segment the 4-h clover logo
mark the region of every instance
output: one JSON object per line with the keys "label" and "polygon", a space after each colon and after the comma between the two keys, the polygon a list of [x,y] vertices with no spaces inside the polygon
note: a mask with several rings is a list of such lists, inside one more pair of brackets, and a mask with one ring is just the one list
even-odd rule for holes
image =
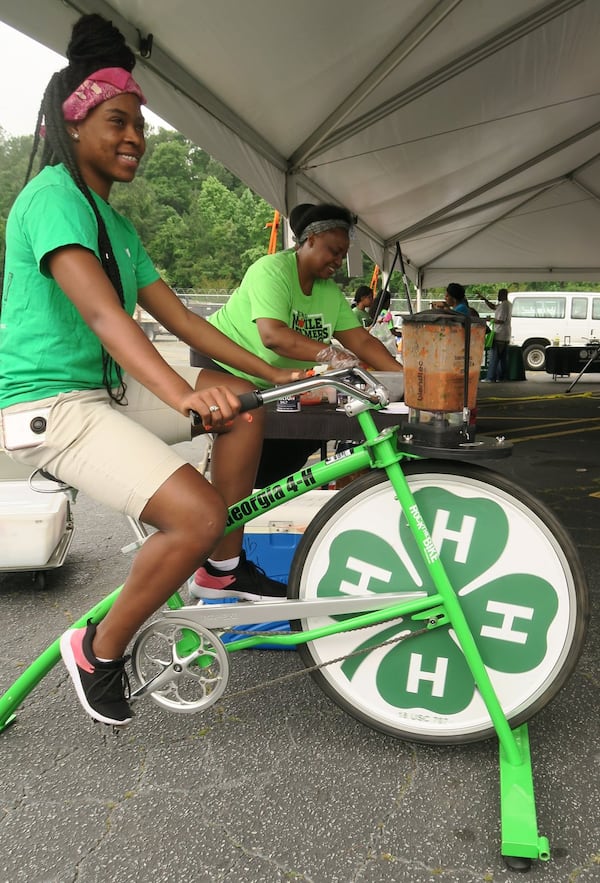
{"label": "4-h clover logo", "polygon": [[[540,665],[548,652],[548,632],[558,613],[559,599],[553,585],[535,573],[535,550],[531,550],[530,567],[514,573],[502,558],[511,534],[509,519],[498,501],[481,496],[462,497],[444,488],[430,486],[415,491],[415,499],[452,584],[461,599],[461,605],[487,669],[509,675],[529,672]],[[456,715],[468,707],[474,698],[475,686],[464,656],[449,626],[444,626],[414,638],[378,650],[375,685],[381,699],[391,707],[425,709],[437,715]],[[398,525],[402,549],[395,548],[385,539],[363,529],[342,529],[330,544],[328,566],[317,588],[318,597],[352,594],[420,591],[435,595],[435,590],[404,515]],[[367,650],[387,640],[420,630],[424,623],[407,618],[401,622],[386,623],[370,631],[366,639],[360,631],[355,633],[356,650]],[[349,682],[361,675],[361,667],[374,664],[368,653],[360,653],[345,660],[340,668]]]}

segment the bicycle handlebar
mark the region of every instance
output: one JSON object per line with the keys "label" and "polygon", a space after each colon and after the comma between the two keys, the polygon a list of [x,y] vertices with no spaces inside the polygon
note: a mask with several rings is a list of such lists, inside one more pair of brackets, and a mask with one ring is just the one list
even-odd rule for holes
{"label": "bicycle handlebar", "polygon": [[[292,395],[297,395],[315,389],[332,386],[338,390],[357,399],[367,407],[374,405],[384,406],[389,403],[389,394],[386,388],[369,372],[359,367],[340,368],[307,378],[263,390],[256,390],[254,394],[260,397],[261,404],[267,404]],[[358,382],[363,384],[364,388],[357,388],[354,384]],[[347,379],[352,375],[354,383]]]}
{"label": "bicycle handlebar", "polygon": [[[344,409],[349,417],[374,406],[385,407],[389,402],[389,391],[369,372],[359,367],[352,368],[341,368],[278,386],[261,390],[256,390],[238,395],[241,405],[240,412],[252,410],[283,398],[320,388],[333,386],[337,390],[351,397]],[[202,421],[197,412],[191,412],[191,418],[194,425],[200,425]],[[361,382],[366,388],[360,389],[347,379],[353,374],[355,382]]]}

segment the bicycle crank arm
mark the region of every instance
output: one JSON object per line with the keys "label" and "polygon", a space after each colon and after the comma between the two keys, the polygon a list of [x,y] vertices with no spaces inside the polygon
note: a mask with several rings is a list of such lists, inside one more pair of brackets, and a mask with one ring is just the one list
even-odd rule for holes
{"label": "bicycle crank arm", "polygon": [[[353,613],[359,614],[420,600],[428,601],[426,591],[412,593],[394,593],[355,597],[326,598],[307,601],[296,600],[251,602],[234,604],[212,604],[181,608],[177,610],[164,612],[165,619],[182,616],[207,628],[227,627],[273,621],[302,619],[315,616],[336,616]],[[426,607],[428,603],[423,603],[422,610]]]}
{"label": "bicycle crank arm", "polygon": [[178,680],[185,672],[187,667],[204,653],[204,648],[201,644],[198,649],[184,658],[178,658],[174,657],[170,664],[166,665],[164,669],[158,673],[148,681],[131,693],[128,701],[133,702],[142,698],[149,693],[162,689],[168,686],[174,681]]}

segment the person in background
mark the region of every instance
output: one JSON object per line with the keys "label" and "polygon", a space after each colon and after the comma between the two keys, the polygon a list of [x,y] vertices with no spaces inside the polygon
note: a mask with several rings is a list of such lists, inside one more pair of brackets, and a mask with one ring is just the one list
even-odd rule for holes
{"label": "person in background", "polygon": [[[350,366],[361,361],[378,370],[402,370],[380,344],[362,327],[333,278],[345,259],[354,227],[354,218],[347,209],[331,204],[302,204],[291,210],[289,221],[296,243],[295,248],[262,257],[248,269],[238,289],[232,293],[226,304],[210,316],[208,321],[237,343],[276,367],[291,369],[295,367],[308,368],[319,362],[336,367]],[[261,378],[245,373],[246,378],[262,387],[266,385]],[[233,373],[242,376],[242,372],[234,368]]]}
{"label": "person in background", "polygon": [[[262,257],[247,270],[238,289],[234,291],[225,305],[209,317],[208,321],[239,345],[255,353],[271,365],[289,369],[293,367],[308,368],[324,362],[333,368],[356,365],[360,361],[377,370],[401,372],[402,368],[380,342],[362,326],[333,277],[345,260],[355,219],[346,208],[329,204],[301,204],[291,210],[289,221],[295,240],[295,247]],[[265,439],[257,486],[262,487],[302,467],[310,455],[320,448],[320,440],[283,441]],[[252,372],[244,372],[222,359],[218,361],[220,368],[245,378],[261,389],[267,384]],[[204,360],[204,364],[215,367],[214,363]]]}
{"label": "person in background", "polygon": [[503,288],[498,291],[498,304],[491,303],[485,296],[480,295],[489,308],[494,309],[494,317],[493,324],[494,336],[486,378],[481,382],[497,382],[506,380],[508,375],[507,366],[508,347],[511,339],[511,327],[512,305],[508,300],[508,290]]}
{"label": "person in background", "polygon": [[374,298],[373,290],[368,285],[360,285],[357,289],[354,295],[352,306],[352,310],[364,327],[368,327],[373,323],[373,318],[371,312],[373,306]]}
{"label": "person in background", "polygon": [[465,295],[465,288],[458,283],[449,283],[445,291],[444,301],[432,303],[431,308],[448,312],[452,311],[460,313],[464,315],[471,315],[476,312],[469,305]]}
{"label": "person in background", "polygon": [[[67,52],[68,66],[53,75],[42,99],[27,179],[45,126],[40,171],[17,196],[8,218],[0,338],[0,443],[12,458],[34,470],[43,468],[61,481],[156,529],[138,552],[121,591],[103,620],[62,634],[60,650],[82,706],[90,716],[108,725],[123,726],[132,720],[125,687],[124,654],[129,641],[142,624],[212,554],[215,571],[238,596],[254,599],[285,596],[285,586],[269,579],[241,555],[242,534],[238,531],[223,538],[228,504],[251,492],[262,447],[263,414],[241,415],[238,395],[254,386],[241,378],[254,375],[266,386],[297,379],[302,373],[281,365],[267,363],[228,339],[215,327],[189,311],[158,275],[130,222],[110,207],[109,198],[113,182],[132,182],[145,149],[142,91],[131,75],[136,60],[119,31],[100,15],[84,15],[75,23]],[[187,369],[177,373],[162,358],[132,317],[137,302],[168,330],[187,344],[234,365],[241,377]],[[213,464],[213,486],[169,445],[191,438],[190,412],[198,413],[205,430],[219,433]]]}
{"label": "person in background", "polygon": [[465,294],[465,288],[458,283],[449,283],[446,290],[445,300],[450,309],[458,313],[469,316],[472,314]]}

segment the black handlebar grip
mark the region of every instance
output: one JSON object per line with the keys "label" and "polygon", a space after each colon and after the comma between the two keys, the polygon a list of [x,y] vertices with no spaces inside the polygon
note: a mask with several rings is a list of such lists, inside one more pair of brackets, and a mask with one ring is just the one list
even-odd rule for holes
{"label": "black handlebar grip", "polygon": [[[241,394],[238,396],[241,406],[240,413],[258,408],[263,404],[263,400],[260,391],[256,390],[251,392]],[[196,426],[202,425],[202,419],[198,413],[192,410],[190,412],[191,421],[193,425]]]}
{"label": "black handlebar grip", "polygon": [[240,413],[258,408],[263,405],[263,399],[261,393],[257,390],[246,393],[243,393],[238,396],[241,404]]}

